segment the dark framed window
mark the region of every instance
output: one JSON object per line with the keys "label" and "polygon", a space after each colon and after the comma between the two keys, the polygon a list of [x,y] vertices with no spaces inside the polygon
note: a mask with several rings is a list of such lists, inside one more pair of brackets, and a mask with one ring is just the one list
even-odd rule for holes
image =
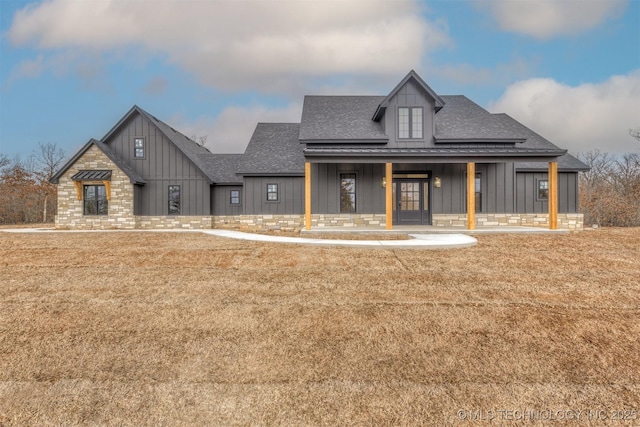
{"label": "dark framed window", "polygon": [[134,139],[134,158],[138,158],[138,159],[146,157],[145,156],[145,142],[144,138],[137,137],[135,138]]}
{"label": "dark framed window", "polygon": [[84,215],[108,215],[108,203],[105,186],[103,185],[83,185],[83,195]]}
{"label": "dark framed window", "polygon": [[272,202],[278,201],[279,197],[278,184],[267,184],[267,201]]}
{"label": "dark framed window", "polygon": [[232,205],[238,205],[241,203],[240,200],[240,190],[230,190],[229,195],[229,203]]}
{"label": "dark framed window", "polygon": [[168,190],[168,215],[179,215],[181,209],[180,186],[178,185],[169,185]]}
{"label": "dark framed window", "polygon": [[340,213],[352,213],[356,212],[356,174],[352,173],[345,173],[340,175]]}
{"label": "dark framed window", "polygon": [[482,177],[480,173],[476,173],[475,178],[475,213],[482,212]]}
{"label": "dark framed window", "polygon": [[537,198],[540,200],[548,200],[549,194],[549,189],[548,180],[544,179],[545,180],[541,179],[537,181]]}
{"label": "dark framed window", "polygon": [[423,139],[423,107],[398,107],[398,139]]}

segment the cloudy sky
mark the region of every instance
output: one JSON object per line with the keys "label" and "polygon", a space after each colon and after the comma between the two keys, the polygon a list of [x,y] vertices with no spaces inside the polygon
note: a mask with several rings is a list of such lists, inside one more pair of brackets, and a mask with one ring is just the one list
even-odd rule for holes
{"label": "cloudy sky", "polygon": [[573,154],[596,149],[616,153],[640,151],[640,145],[627,131],[640,127],[640,0],[463,0],[450,1],[383,0],[65,0],[31,1],[0,0],[0,154],[28,156],[41,143],[56,143],[70,155],[90,138],[102,138],[135,103],[189,136],[206,137],[208,147],[215,152],[243,152],[257,122],[299,122],[303,94],[385,95],[413,68],[440,95],[463,94],[492,112],[507,113]]}

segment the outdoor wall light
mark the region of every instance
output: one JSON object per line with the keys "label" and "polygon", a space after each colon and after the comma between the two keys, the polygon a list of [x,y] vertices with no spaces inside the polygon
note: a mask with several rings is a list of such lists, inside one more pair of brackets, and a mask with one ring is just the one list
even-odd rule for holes
{"label": "outdoor wall light", "polygon": [[382,188],[386,188],[386,176],[383,176],[381,180],[381,186]]}
{"label": "outdoor wall light", "polygon": [[436,188],[440,188],[441,186],[441,181],[440,177],[435,177],[434,180],[434,187]]}

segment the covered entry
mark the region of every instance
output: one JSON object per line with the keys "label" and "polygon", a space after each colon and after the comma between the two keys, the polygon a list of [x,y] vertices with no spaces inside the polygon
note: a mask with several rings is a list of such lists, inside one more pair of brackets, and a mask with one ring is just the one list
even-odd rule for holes
{"label": "covered entry", "polygon": [[398,225],[431,225],[431,218],[430,181],[428,173],[405,173],[403,174],[393,174],[393,199],[392,203],[393,211],[393,224]]}

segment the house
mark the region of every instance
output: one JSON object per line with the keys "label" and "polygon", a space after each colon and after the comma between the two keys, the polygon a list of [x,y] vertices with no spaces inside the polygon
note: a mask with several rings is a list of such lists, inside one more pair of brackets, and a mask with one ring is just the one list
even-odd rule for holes
{"label": "house", "polygon": [[522,225],[575,230],[582,229],[582,215],[578,211],[578,173],[589,167],[506,114],[491,114],[464,96],[440,96],[418,74],[411,70],[388,94],[379,96],[305,96],[300,123],[258,123],[244,154],[214,154],[136,105],[100,140],[90,139],[51,179],[58,185],[57,228],[219,228],[300,230],[322,227],[352,226],[386,229],[404,225],[464,227],[469,229],[492,225]]}

